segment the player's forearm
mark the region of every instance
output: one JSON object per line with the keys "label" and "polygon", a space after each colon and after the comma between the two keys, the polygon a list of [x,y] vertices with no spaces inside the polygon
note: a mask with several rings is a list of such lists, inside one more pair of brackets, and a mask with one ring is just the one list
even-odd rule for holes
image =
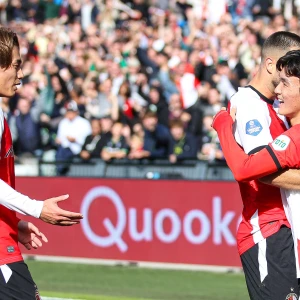
{"label": "player's forearm", "polygon": [[278,171],[278,167],[275,163],[272,157],[266,148],[254,155],[248,155],[240,148],[236,142],[232,133],[232,123],[228,122],[228,118],[232,118],[228,115],[224,115],[228,113],[224,111],[223,115],[217,115],[214,121],[213,126],[218,134],[222,150],[227,163],[237,181],[247,181],[260,178],[267,175]]}
{"label": "player's forearm", "polygon": [[22,194],[16,191],[7,184],[4,181],[0,180],[0,191],[1,189],[0,198],[0,204],[8,208],[9,209],[25,215],[29,215],[35,217],[35,218],[39,218],[43,207],[43,201],[39,201],[30,199],[29,197]]}
{"label": "player's forearm", "polygon": [[227,163],[237,181],[247,181],[257,179],[261,177],[278,171],[277,167],[272,158],[266,149],[264,149],[257,154],[253,155],[249,155],[245,154],[243,150],[237,145],[234,139],[233,135],[225,134],[220,140],[221,144],[223,153]]}
{"label": "player's forearm", "polygon": [[289,169],[281,172],[277,172],[273,174],[260,178],[260,181],[266,184],[272,185],[281,188],[289,189],[294,190],[300,190],[300,170],[298,169]]}

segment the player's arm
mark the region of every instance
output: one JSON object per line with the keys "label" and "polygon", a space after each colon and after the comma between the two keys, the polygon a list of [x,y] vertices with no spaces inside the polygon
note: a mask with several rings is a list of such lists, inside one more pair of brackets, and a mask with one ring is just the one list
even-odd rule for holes
{"label": "player's arm", "polygon": [[217,131],[223,153],[227,163],[237,181],[247,181],[259,178],[283,169],[276,158],[277,157],[272,156],[273,153],[269,151],[269,148],[265,148],[255,154],[247,155],[243,150],[236,142],[232,133],[233,122],[232,118],[227,111],[220,111],[215,117],[213,122],[212,127]]}
{"label": "player's arm", "polygon": [[232,134],[232,129],[233,119],[226,111],[222,111],[216,115],[213,124],[213,128],[217,131],[225,158],[236,179],[240,181],[250,180],[259,178],[263,173],[273,173],[275,169],[282,170],[285,168],[296,168],[300,167],[299,151],[300,143],[300,138],[298,134],[300,129],[300,125],[296,125],[278,137],[271,143],[262,150],[253,155],[246,155],[242,149],[237,145]]}
{"label": "player's arm", "polygon": [[[261,182],[282,188],[294,190],[300,190],[300,170],[298,169],[289,169],[269,175],[260,179]],[[295,151],[291,158],[296,161],[299,155],[299,151]],[[298,126],[299,125],[292,127],[287,133],[291,131],[292,130],[297,130]],[[298,137],[299,133],[299,128],[297,133],[296,131],[294,136],[293,134],[294,139]],[[295,142],[296,146],[297,145],[299,141],[297,139]],[[291,167],[295,168],[298,166],[293,166]],[[293,165],[292,162],[291,165]]]}
{"label": "player's arm", "polygon": [[0,180],[0,204],[6,207],[11,210],[15,211],[22,214],[31,216],[37,218],[39,218],[43,221],[55,225],[59,225],[66,226],[75,224],[79,223],[82,218],[82,214],[63,210],[58,206],[58,202],[62,201],[68,198],[70,196],[66,195],[48,199],[44,201],[40,201],[34,200],[16,191],[7,184],[2,180]]}
{"label": "player's arm", "polygon": [[260,178],[259,180],[264,183],[267,184],[281,188],[295,190],[300,190],[300,170],[296,169],[288,169],[283,171],[279,172]]}

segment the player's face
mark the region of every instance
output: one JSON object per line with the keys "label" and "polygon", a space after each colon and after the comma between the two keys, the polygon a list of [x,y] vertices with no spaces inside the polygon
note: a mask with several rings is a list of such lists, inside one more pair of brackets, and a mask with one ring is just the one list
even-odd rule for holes
{"label": "player's face", "polygon": [[15,46],[13,47],[12,58],[12,63],[7,69],[5,68],[1,68],[0,66],[0,96],[8,97],[12,97],[15,93],[17,89],[17,85],[20,85],[21,81],[21,80],[24,76],[21,67],[21,63],[22,63],[20,55],[19,48]]}
{"label": "player's face", "polygon": [[300,84],[300,78],[292,76],[287,76],[284,69],[280,73],[280,81],[278,85],[275,90],[277,97],[280,102],[279,110],[278,113],[284,115],[290,119],[292,125],[300,123],[300,90],[299,92]]}

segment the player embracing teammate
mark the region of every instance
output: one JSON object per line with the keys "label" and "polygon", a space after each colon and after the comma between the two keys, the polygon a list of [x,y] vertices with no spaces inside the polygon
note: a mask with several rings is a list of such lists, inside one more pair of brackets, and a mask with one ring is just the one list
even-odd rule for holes
{"label": "player embracing teammate", "polygon": [[[236,109],[235,123],[233,127],[235,139],[230,140],[231,128],[225,133],[226,124],[233,124],[230,116],[224,111],[219,113],[214,120],[213,126],[218,132],[225,157],[239,184],[243,203],[242,220],[237,233],[238,250],[241,258],[249,294],[251,299],[256,300],[298,299],[299,293],[297,274],[298,261],[295,257],[293,236],[285,209],[287,205],[284,189],[300,189],[300,171],[292,169],[281,171],[282,167],[286,167],[275,154],[282,143],[278,140],[274,142],[273,147],[267,145],[289,128],[290,124],[284,117],[278,114],[278,110],[282,104],[276,99],[277,85],[287,84],[276,65],[278,60],[289,51],[300,49],[300,37],[296,34],[281,31],[273,34],[267,38],[263,46],[261,63],[257,74],[246,87],[240,88],[230,101],[230,107]],[[277,172],[270,178],[257,179],[273,172]],[[298,101],[300,106],[299,87],[297,91]],[[267,165],[272,165],[272,170],[266,170]],[[257,164],[259,154],[262,160]],[[241,146],[245,153],[239,152]],[[254,154],[263,149],[265,149],[258,154]],[[224,139],[225,134],[229,139]],[[264,183],[271,183],[271,186]],[[235,141],[240,145],[235,145]],[[252,162],[256,160],[256,165]]]}

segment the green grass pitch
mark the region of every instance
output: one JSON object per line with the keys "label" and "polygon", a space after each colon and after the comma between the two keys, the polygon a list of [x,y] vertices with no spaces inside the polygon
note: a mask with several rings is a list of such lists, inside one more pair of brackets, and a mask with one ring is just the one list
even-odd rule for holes
{"label": "green grass pitch", "polygon": [[229,273],[225,274],[193,271],[158,270],[133,267],[89,265],[65,263],[41,262],[29,260],[26,262],[37,285],[42,296],[49,297],[89,300],[145,300],[149,299],[158,300],[245,300],[249,299],[246,289],[244,277],[242,274],[237,274]]}

